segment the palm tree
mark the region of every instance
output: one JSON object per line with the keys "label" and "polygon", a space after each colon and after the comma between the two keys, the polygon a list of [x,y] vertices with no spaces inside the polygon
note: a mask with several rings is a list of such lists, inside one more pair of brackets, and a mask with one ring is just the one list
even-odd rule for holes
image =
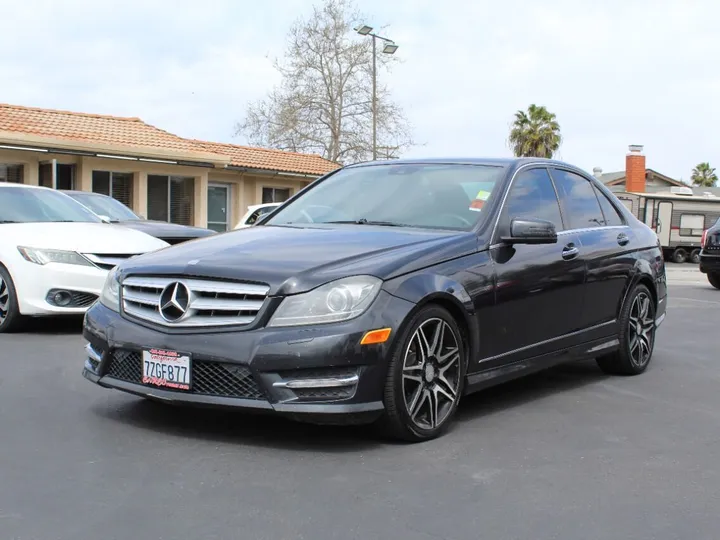
{"label": "palm tree", "polygon": [[532,104],[527,111],[518,110],[515,114],[515,119],[511,127],[509,143],[516,157],[532,157],[551,158],[559,148],[562,141],[559,124],[554,113],[550,113],[545,107]]}
{"label": "palm tree", "polygon": [[718,179],[717,175],[715,173],[715,168],[711,168],[709,162],[699,163],[693,170],[691,177],[693,185],[704,187],[713,187]]}

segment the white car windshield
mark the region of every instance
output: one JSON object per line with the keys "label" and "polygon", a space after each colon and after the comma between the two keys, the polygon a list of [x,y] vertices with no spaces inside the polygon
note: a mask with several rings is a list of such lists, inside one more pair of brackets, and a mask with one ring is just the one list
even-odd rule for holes
{"label": "white car windshield", "polygon": [[494,192],[505,172],[504,167],[491,165],[459,164],[382,164],[343,169],[322,181],[276,214],[262,225],[276,225],[324,223],[347,223],[441,229],[470,230],[483,218],[482,208]]}
{"label": "white car windshield", "polygon": [[108,218],[112,221],[121,221],[140,220],[141,218],[134,213],[126,206],[114,198],[105,195],[92,193],[79,193],[73,192],[67,194],[71,197],[91,210],[99,216],[104,216]]}
{"label": "white car windshield", "polygon": [[103,222],[100,218],[83,206],[66,195],[54,190],[4,186],[0,188],[0,223],[64,222],[90,222],[94,223]]}

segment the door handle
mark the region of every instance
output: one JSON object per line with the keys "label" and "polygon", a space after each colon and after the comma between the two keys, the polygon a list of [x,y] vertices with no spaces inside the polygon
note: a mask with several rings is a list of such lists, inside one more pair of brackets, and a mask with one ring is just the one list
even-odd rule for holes
{"label": "door handle", "polygon": [[563,248],[562,255],[563,260],[570,260],[574,258],[579,254],[579,250],[574,244],[570,243]]}
{"label": "door handle", "polygon": [[620,233],[617,237],[617,241],[619,245],[624,246],[628,244],[630,240],[627,234],[623,233]]}

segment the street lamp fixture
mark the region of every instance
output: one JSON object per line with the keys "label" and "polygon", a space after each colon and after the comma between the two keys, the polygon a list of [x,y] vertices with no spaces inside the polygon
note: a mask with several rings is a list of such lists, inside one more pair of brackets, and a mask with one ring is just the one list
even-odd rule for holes
{"label": "street lamp fixture", "polygon": [[372,32],[373,28],[367,25],[359,25],[354,29],[357,33],[363,36],[372,36],[372,119],[373,141],[372,146],[373,160],[377,160],[377,78],[376,55],[376,40],[379,39],[383,41],[383,53],[392,55],[397,51],[398,45],[392,40],[388,38],[380,36]]}

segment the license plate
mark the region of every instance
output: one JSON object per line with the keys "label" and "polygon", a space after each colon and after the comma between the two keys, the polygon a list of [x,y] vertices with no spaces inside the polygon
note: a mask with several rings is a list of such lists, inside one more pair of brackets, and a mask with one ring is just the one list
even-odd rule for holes
{"label": "license plate", "polygon": [[143,350],[142,357],[142,382],[149,385],[177,390],[190,390],[191,380],[191,359],[190,355],[168,350],[156,349]]}

